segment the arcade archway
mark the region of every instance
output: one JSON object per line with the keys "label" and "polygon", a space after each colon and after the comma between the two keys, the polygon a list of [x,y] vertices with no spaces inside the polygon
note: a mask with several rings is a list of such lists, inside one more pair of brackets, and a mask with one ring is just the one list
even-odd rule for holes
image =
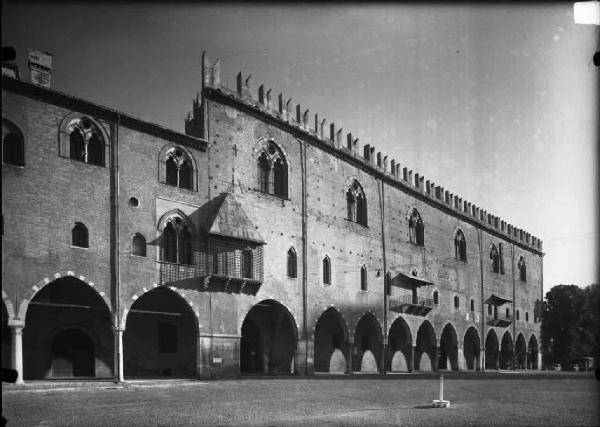
{"label": "arcade archway", "polygon": [[293,372],[293,360],[296,348],[297,338],[297,328],[293,317],[286,307],[274,300],[265,300],[253,306],[245,317],[241,331],[240,360],[240,368],[242,372],[252,373],[289,374]]}
{"label": "arcade archway", "polygon": [[99,378],[112,377],[113,357],[113,335],[110,311],[102,297],[86,283],[72,276],[57,279],[42,288],[33,296],[28,305],[23,333],[23,362],[25,379],[94,377]]}
{"label": "arcade archway", "polygon": [[458,341],[455,329],[449,322],[444,328],[441,335],[438,361],[438,369],[458,370]]}
{"label": "arcade archway", "polygon": [[436,364],[437,353],[435,332],[430,322],[425,320],[420,327],[417,334],[417,340],[415,352],[414,370],[425,371],[431,371],[435,370]]}
{"label": "arcade archway", "polygon": [[164,287],[157,287],[140,296],[131,307],[127,315],[126,326],[123,336],[124,360],[124,377],[195,377],[197,373],[197,354],[198,328],[196,315],[182,297],[171,289]]}
{"label": "arcade archway", "polygon": [[380,325],[374,315],[370,313],[366,313],[361,318],[356,326],[354,343],[355,347],[353,358],[353,370],[364,372],[378,372],[380,367],[380,362],[382,343],[381,337],[382,337]]}
{"label": "arcade archway", "polygon": [[500,369],[512,369],[514,349],[513,342],[511,334],[507,331],[503,336],[501,345],[500,362]]}
{"label": "arcade archway", "polygon": [[405,320],[401,317],[398,317],[392,324],[388,337],[388,344],[387,349],[388,353],[388,357],[386,357],[387,364],[386,369],[392,372],[407,372],[411,370],[412,358],[412,338],[409,327]]}
{"label": "arcade archway", "polygon": [[527,361],[527,365],[529,369],[535,370],[539,369],[538,362],[538,342],[535,336],[536,335],[532,335],[529,340],[528,346]]}
{"label": "arcade archway", "polygon": [[516,340],[515,349],[515,364],[514,369],[526,369],[527,365],[527,349],[525,339],[523,334],[519,333]]}
{"label": "arcade archway", "polygon": [[485,369],[491,370],[495,370],[499,369],[499,344],[497,336],[494,330],[490,330],[486,336],[485,345]]}
{"label": "arcade archway", "polygon": [[476,327],[470,326],[465,334],[463,345],[463,352],[465,360],[466,370],[473,370],[480,369],[480,341],[478,333]]}
{"label": "arcade archway", "polygon": [[345,373],[347,370],[347,364],[348,346],[347,333],[344,322],[339,313],[335,308],[331,307],[320,316],[315,329],[314,342],[314,368],[316,372]]}

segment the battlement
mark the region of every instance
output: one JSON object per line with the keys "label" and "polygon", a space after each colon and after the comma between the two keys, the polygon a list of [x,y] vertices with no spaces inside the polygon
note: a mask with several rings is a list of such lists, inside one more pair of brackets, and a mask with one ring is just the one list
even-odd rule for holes
{"label": "battlement", "polygon": [[[344,139],[342,128],[315,113],[311,121],[310,109],[301,107],[300,103],[293,104],[291,98],[285,99],[283,93],[279,93],[275,99],[271,88],[265,90],[265,84],[260,84],[257,89],[257,97],[253,96],[250,85],[251,75],[244,77],[240,71],[235,78],[235,91],[221,85],[220,62],[211,63],[203,52],[202,61],[202,89],[208,88],[213,89],[248,106],[272,117],[328,145],[357,159],[368,169],[385,175],[400,185],[422,194],[426,198],[436,204],[452,210],[480,225],[535,251],[543,252],[543,245],[540,239],[494,215],[453,193],[416,172],[377,150],[370,144],[364,144],[361,152],[358,138],[353,137],[351,132],[347,132]],[[201,107],[197,97],[193,102],[193,113],[186,120],[186,133],[197,128],[194,121]]]}

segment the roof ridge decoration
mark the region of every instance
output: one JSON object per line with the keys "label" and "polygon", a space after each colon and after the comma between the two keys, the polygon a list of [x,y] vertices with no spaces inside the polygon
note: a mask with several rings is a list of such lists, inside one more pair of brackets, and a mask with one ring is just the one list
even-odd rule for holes
{"label": "roof ridge decoration", "polygon": [[326,125],[328,120],[324,118],[320,119],[318,114],[314,114],[314,126],[310,125],[309,108],[303,111],[300,104],[296,104],[295,112],[290,98],[284,103],[285,96],[279,92],[275,108],[272,101],[272,89],[265,90],[264,84],[259,85],[257,98],[253,97],[250,88],[251,74],[244,79],[241,71],[237,73],[235,81],[236,86],[235,91],[221,84],[220,69],[220,61],[211,62],[203,51],[202,58],[202,89],[210,88],[275,118],[304,132],[326,144],[355,158],[371,169],[388,176],[400,184],[422,194],[426,197],[487,227],[522,245],[542,253],[543,247],[541,240],[522,229],[518,228],[481,208],[446,190],[413,170],[401,166],[400,162],[385,155],[369,144],[364,144],[362,155],[359,149],[358,138],[354,139],[350,131],[346,136],[346,144],[343,144],[342,127],[337,130],[335,122],[329,122],[329,135],[326,135]]}

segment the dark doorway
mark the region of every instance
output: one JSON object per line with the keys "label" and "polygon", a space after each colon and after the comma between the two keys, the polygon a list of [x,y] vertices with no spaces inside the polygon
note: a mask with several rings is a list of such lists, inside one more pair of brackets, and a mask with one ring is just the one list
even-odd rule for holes
{"label": "dark doorway", "polygon": [[475,327],[470,326],[467,331],[464,338],[463,351],[467,370],[471,370],[480,369],[480,341],[479,336]]}
{"label": "dark doorway", "polygon": [[492,330],[490,330],[486,338],[485,345],[485,369],[496,370],[494,369],[499,369],[499,362],[498,358],[499,352],[499,346],[498,339],[495,332]]}
{"label": "dark doorway", "polygon": [[55,336],[52,344],[51,369],[51,376],[55,378],[84,377],[95,377],[95,367],[94,344],[88,335],[84,332],[78,329],[68,329],[60,332]]}
{"label": "dark doorway", "polygon": [[263,371],[262,355],[263,354],[260,330],[254,321],[246,318],[242,326],[241,351],[240,367],[241,371],[250,373],[261,372]]}
{"label": "dark doorway", "polygon": [[345,328],[339,312],[334,308],[329,308],[320,316],[315,329],[314,350],[314,367],[316,372],[329,372],[344,373],[347,369],[347,360],[348,348]]}
{"label": "dark doorway", "polygon": [[538,364],[538,343],[536,338],[533,334],[530,338],[528,345],[528,354],[527,356],[528,360],[527,364],[529,369],[535,370],[539,369]]}
{"label": "dark doorway", "polygon": [[163,287],[158,287],[143,294],[132,306],[127,316],[126,327],[123,338],[124,354],[124,377],[173,377],[188,378],[197,376],[197,349],[198,333],[197,318],[187,302],[177,293],[169,288]]}
{"label": "dark doorway", "polygon": [[523,335],[520,332],[516,340],[515,351],[515,362],[514,369],[526,369],[527,363],[527,352],[526,343]]}
{"label": "dark doorway", "polygon": [[457,336],[454,328],[451,324],[447,324],[444,328],[441,336],[438,363],[438,369],[451,370],[458,371],[458,347]]}
{"label": "dark doorway", "polygon": [[296,324],[292,316],[284,306],[275,300],[265,300],[253,306],[248,313],[242,325],[242,335],[240,349],[240,367],[243,372],[261,372],[267,374],[290,374],[293,370],[293,363],[297,340],[297,329]]}
{"label": "dark doorway", "polygon": [[514,351],[512,337],[510,333],[506,332],[503,336],[501,345],[500,366],[501,369],[512,369]]}

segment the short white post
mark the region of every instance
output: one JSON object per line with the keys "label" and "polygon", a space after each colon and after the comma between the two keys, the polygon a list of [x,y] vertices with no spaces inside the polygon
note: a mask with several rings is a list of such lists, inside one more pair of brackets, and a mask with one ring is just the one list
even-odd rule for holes
{"label": "short white post", "polygon": [[434,400],[433,403],[433,407],[438,408],[445,408],[450,406],[450,402],[446,400],[443,399],[443,375],[440,375],[440,383],[439,396],[439,400]]}

